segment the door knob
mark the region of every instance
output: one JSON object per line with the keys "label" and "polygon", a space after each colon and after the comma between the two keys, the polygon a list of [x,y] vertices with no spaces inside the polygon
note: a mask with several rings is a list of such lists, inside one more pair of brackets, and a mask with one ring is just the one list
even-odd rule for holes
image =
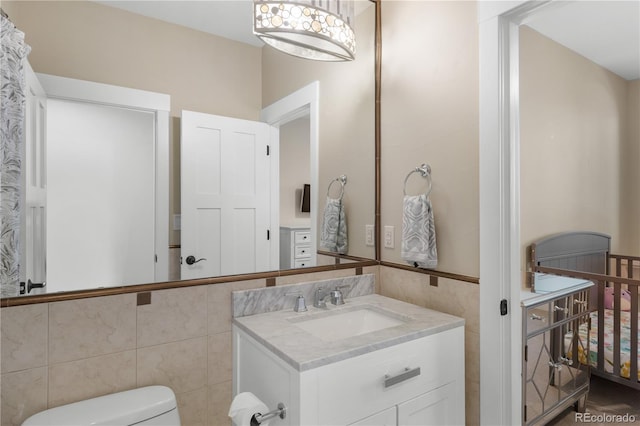
{"label": "door knob", "polygon": [[186,258],[186,262],[188,265],[192,265],[201,261],[206,260],[206,258],[201,258],[196,260],[195,256],[191,255]]}
{"label": "door knob", "polygon": [[33,288],[42,288],[46,287],[46,282],[38,283],[33,283],[29,278],[27,282],[28,283],[22,282],[20,282],[20,294],[29,294]]}

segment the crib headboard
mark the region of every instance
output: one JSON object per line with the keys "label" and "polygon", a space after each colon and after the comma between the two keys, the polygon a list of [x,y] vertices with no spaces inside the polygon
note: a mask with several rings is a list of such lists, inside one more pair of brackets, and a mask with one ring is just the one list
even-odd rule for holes
{"label": "crib headboard", "polygon": [[537,266],[550,267],[585,272],[604,274],[609,274],[609,265],[608,258],[610,251],[610,236],[605,234],[593,232],[566,232],[552,235],[536,241],[529,246],[529,258],[527,286],[535,287],[533,268]]}

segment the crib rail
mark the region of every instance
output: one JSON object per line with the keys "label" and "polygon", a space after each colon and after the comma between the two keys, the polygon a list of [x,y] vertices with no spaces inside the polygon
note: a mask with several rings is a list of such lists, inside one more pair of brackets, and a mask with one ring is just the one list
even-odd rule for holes
{"label": "crib rail", "polygon": [[609,257],[610,261],[611,275],[614,275],[618,277],[623,277],[640,279],[640,257],[636,256],[621,255],[615,254],[610,254]]}
{"label": "crib rail", "polygon": [[[594,373],[605,377],[610,380],[629,386],[636,389],[640,389],[640,383],[638,379],[638,312],[639,306],[638,299],[639,295],[640,279],[633,279],[633,262],[640,262],[640,258],[628,256],[611,256],[616,270],[611,272],[615,275],[608,275],[540,266],[535,267],[535,272],[565,276],[589,280],[593,282],[597,287],[598,336],[597,363]],[[605,308],[604,303],[606,287],[613,287],[613,306],[614,326],[613,333],[614,337],[612,350],[613,356],[612,373],[607,372],[605,368],[606,361],[605,356]],[[621,301],[623,288],[630,292],[630,334],[629,338],[630,344],[629,365],[621,365]],[[623,275],[623,260],[627,260],[631,266],[626,276],[617,276],[618,274]],[[626,377],[628,372],[628,378],[621,376],[621,368],[623,368]]]}

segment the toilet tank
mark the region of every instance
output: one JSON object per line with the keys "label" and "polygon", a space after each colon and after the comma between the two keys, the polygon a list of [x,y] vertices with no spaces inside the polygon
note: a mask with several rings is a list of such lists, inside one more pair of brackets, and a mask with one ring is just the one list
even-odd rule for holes
{"label": "toilet tank", "polygon": [[158,425],[171,426],[180,426],[180,421],[175,396],[170,388],[163,386],[150,386],[99,397],[49,409],[31,416],[24,422],[22,426],[63,426],[116,425],[120,426],[138,424],[146,426]]}

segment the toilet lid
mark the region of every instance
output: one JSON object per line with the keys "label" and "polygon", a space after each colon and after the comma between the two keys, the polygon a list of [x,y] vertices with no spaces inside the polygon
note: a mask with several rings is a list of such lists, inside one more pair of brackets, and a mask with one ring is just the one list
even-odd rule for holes
{"label": "toilet lid", "polygon": [[170,388],[163,386],[151,386],[103,396],[58,407],[46,410],[30,417],[24,422],[22,426],[63,426],[112,425],[116,424],[123,425],[131,425],[176,409],[176,402],[174,393]]}

